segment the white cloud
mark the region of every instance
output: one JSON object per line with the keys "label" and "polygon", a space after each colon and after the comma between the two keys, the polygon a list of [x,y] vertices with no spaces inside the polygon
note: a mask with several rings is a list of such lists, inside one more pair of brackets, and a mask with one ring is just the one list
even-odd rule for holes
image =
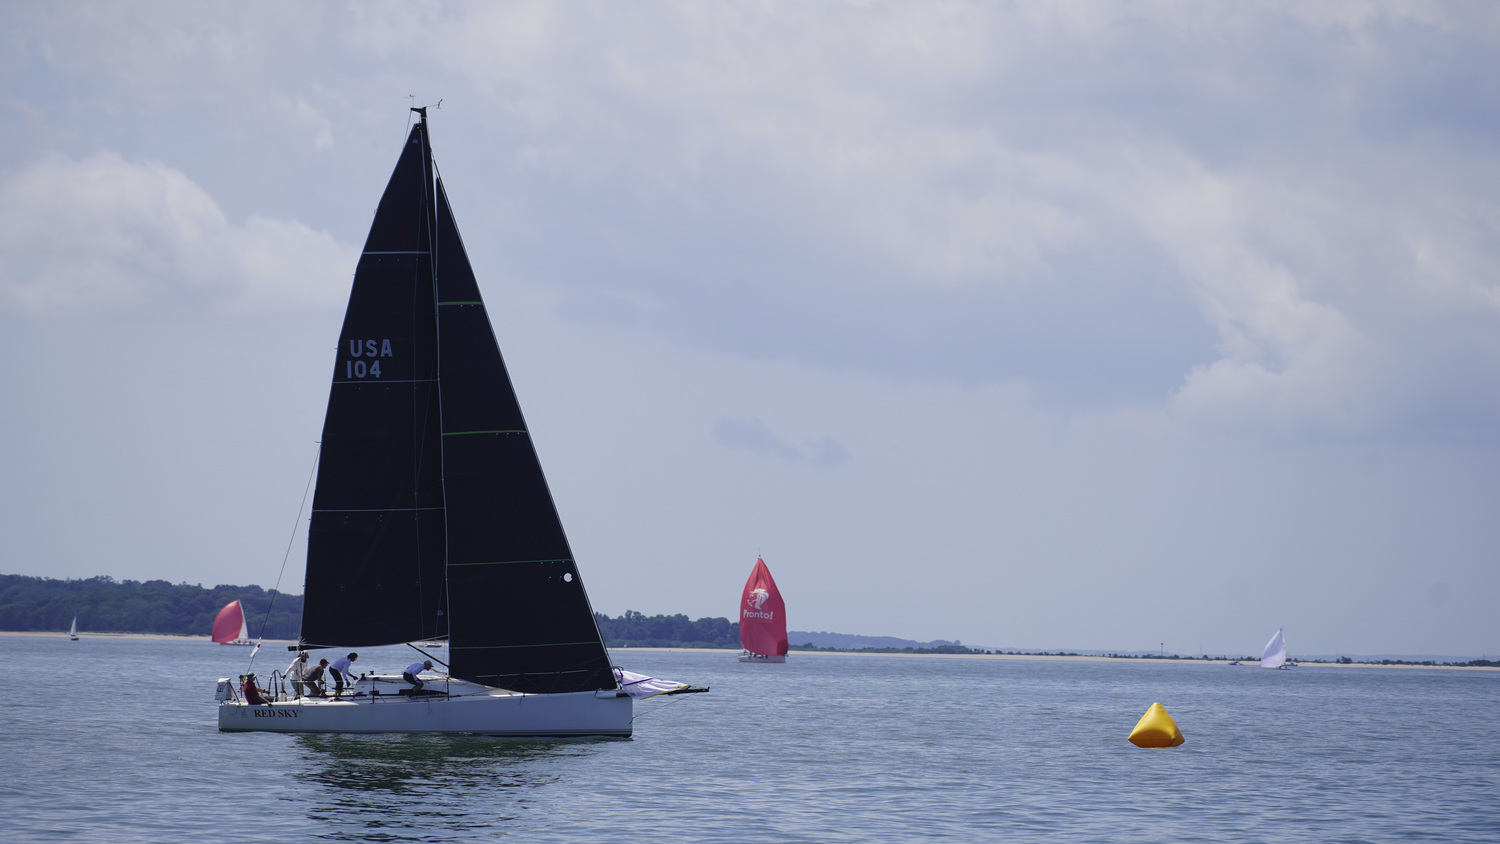
{"label": "white cloud", "polygon": [[[1390,151],[1355,168],[1335,162],[1293,187],[1283,184],[1286,174],[1263,168],[1214,172],[1184,155],[1169,156],[1141,167],[1139,184],[1120,193],[1140,203],[1134,215],[1177,265],[1195,302],[1218,336],[1218,359],[1192,367],[1173,396],[1170,407],[1190,418],[1240,429],[1363,439],[1370,436],[1473,437],[1478,418],[1500,423],[1500,400],[1472,387],[1500,377],[1500,312],[1493,307],[1495,285],[1482,266],[1497,257],[1495,212],[1491,201],[1471,196],[1459,175],[1402,152]],[[1421,165],[1424,177],[1382,175]]]}
{"label": "white cloud", "polygon": [[298,98],[295,108],[296,118],[313,132],[313,145],[320,150],[331,149],[334,144],[331,121],[305,100]]}
{"label": "white cloud", "polygon": [[358,251],[296,222],[253,217],[241,224],[230,223],[212,198],[180,171],[159,162],[130,163],[108,152],[78,161],[56,154],[33,163],[0,184],[0,308],[30,314],[158,307],[172,302],[204,304],[216,310],[239,312],[328,307],[344,299],[348,289],[337,280],[351,276]]}
{"label": "white cloud", "polygon": [[[1463,83],[1498,41],[1500,16],[1479,5],[1351,2],[1220,7],[1174,2],[1058,6],[1050,3],[653,5],[566,7],[541,2],[368,5],[302,11],[293,32],[274,14],[182,15],[88,6],[29,18],[37,36],[19,46],[62,76],[98,79],[87,104],[147,103],[157,113],[187,104],[219,120],[244,172],[321,177],[276,190],[224,174],[216,159],[182,164],[230,208],[320,208],[331,222],[365,186],[320,180],[372,148],[371,103],[448,97],[439,136],[446,166],[482,188],[506,224],[474,248],[564,291],[571,311],[717,352],[788,357],[808,367],[938,380],[1035,383],[1038,394],[1169,407],[1193,420],[1338,435],[1400,430],[1431,408],[1457,404],[1473,419],[1496,411],[1471,397],[1500,338],[1500,285],[1494,282],[1497,171],[1490,162],[1489,89]],[[317,260],[286,246],[252,255],[232,248],[225,263],[280,296],[264,263]],[[315,244],[316,234],[249,218],[231,240]],[[249,132],[285,135],[256,161]],[[44,294],[8,283],[12,303]],[[774,343],[740,342],[751,326]],[[119,286],[96,267],[95,288]]]}

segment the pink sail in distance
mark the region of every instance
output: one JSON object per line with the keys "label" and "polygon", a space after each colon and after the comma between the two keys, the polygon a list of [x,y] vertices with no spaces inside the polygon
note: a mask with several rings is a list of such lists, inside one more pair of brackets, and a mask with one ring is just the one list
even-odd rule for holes
{"label": "pink sail in distance", "polygon": [[212,630],[212,639],[215,643],[226,644],[238,641],[242,642],[248,640],[248,631],[240,601],[236,600],[231,602],[218,612]]}
{"label": "pink sail in distance", "polygon": [[784,601],[763,559],[758,558],[743,591],[739,615],[741,643],[746,652],[740,659],[746,662],[783,662],[788,651],[787,627]]}

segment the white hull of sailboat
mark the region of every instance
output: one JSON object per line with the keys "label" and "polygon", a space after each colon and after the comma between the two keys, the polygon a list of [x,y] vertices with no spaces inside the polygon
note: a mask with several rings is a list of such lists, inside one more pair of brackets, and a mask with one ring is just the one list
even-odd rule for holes
{"label": "white hull of sailboat", "polygon": [[258,705],[235,700],[220,702],[218,720],[221,732],[344,733],[439,733],[521,737],[632,736],[632,697],[612,690],[605,692],[583,692],[541,695],[527,695],[498,691],[487,694],[455,696],[426,696],[384,695],[376,697],[308,698]]}
{"label": "white hull of sailboat", "polygon": [[742,663],[758,664],[780,664],[786,662],[786,655],[765,655],[746,651],[742,653],[738,660]]}

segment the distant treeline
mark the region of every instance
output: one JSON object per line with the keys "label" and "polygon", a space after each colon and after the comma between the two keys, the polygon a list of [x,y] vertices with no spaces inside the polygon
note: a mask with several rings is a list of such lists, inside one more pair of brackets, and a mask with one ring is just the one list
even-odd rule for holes
{"label": "distant treeline", "polygon": [[[1258,666],[1260,658],[1255,656],[1154,654],[1147,652],[1136,653],[1092,652],[1083,653],[1064,651],[1049,652],[1045,651],[1030,652],[1015,650],[990,651],[997,654],[1070,657],[1091,656],[1113,659],[1148,659],[1220,661],[1231,661]],[[1409,666],[1494,667],[1500,667],[1500,661],[1485,658],[1461,661],[1410,660],[1384,658],[1378,659],[1357,659],[1341,656],[1331,660],[1307,657],[1296,657],[1292,663],[1319,664]]]}
{"label": "distant treeline", "polygon": [[943,654],[976,655],[992,654],[997,652],[955,644],[946,644],[929,647],[917,646],[893,647],[859,647],[855,648],[819,647],[808,644],[802,645],[790,645],[789,650],[796,651],[884,654]]}
{"label": "distant treeline", "polygon": [[209,636],[215,616],[229,601],[241,600],[251,638],[297,640],[304,598],[270,591],[257,586],[218,585],[211,589],[189,584],[172,584],[163,580],[117,581],[107,576],[78,580],[62,580],[16,575],[0,575],[0,631],[68,631],[76,610],[80,633],[93,632],[163,634]]}
{"label": "distant treeline", "polygon": [[[304,597],[265,590],[258,586],[220,585],[210,589],[190,584],[173,584],[163,580],[117,581],[108,575],[71,581],[0,573],[0,631],[67,631],[77,611],[80,633],[99,632],[208,636],[217,613],[232,600],[241,600],[252,638],[294,640],[298,639]],[[739,648],[739,625],[724,618],[703,618],[693,622],[684,615],[646,617],[640,612],[628,611],[618,619],[595,613],[605,644],[615,647]]]}
{"label": "distant treeline", "polygon": [[[67,631],[77,610],[80,633],[99,632],[208,636],[217,612],[232,600],[241,600],[252,638],[296,640],[299,635],[304,596],[267,591],[258,586],[219,585],[212,588],[157,580],[140,582],[103,576],[75,581],[0,574],[0,631]],[[739,624],[722,617],[691,620],[684,614],[647,616],[631,609],[617,619],[595,612],[595,618],[607,647],[648,647],[740,649]],[[966,647],[956,642],[914,643],[910,646],[820,647],[810,643],[792,644],[790,650],[869,653],[1071,656],[1093,655],[1116,659],[1240,660],[1252,664],[1259,661],[1255,656],[1181,656],[1172,654],[999,650]],[[1332,663],[1500,667],[1500,660],[1479,659],[1461,662],[1389,659],[1352,660],[1342,656]],[[811,639],[828,636],[840,642],[864,639],[839,634],[793,633]],[[1329,660],[1298,659],[1308,664]]]}
{"label": "distant treeline", "polygon": [[703,618],[693,621],[683,614],[647,616],[637,611],[627,610],[623,616],[615,618],[596,612],[595,618],[607,647],[659,647],[740,649],[739,624],[724,618]]}
{"label": "distant treeline", "polygon": [[[594,614],[607,647],[651,647],[740,649],[739,624],[722,617],[693,620],[682,614],[648,616],[629,609],[621,618],[612,618],[599,612]],[[807,643],[790,645],[790,650],[865,653],[951,654],[984,654],[988,651],[969,648],[956,643],[932,646],[882,647],[819,647]]]}

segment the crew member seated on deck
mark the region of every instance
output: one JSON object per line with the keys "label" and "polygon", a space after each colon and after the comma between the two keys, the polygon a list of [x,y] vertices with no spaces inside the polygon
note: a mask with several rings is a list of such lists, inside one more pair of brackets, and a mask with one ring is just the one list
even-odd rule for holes
{"label": "crew member seated on deck", "polygon": [[272,694],[267,690],[259,689],[257,685],[257,676],[253,673],[246,675],[242,688],[245,700],[249,705],[269,705],[270,701],[265,698]]}
{"label": "crew member seated on deck", "polygon": [[429,670],[433,667],[433,663],[429,660],[411,664],[404,671],[402,677],[407,682],[413,684],[413,688],[405,691],[408,694],[414,694],[420,692],[424,687],[424,682],[419,678],[416,675],[425,670]]}

